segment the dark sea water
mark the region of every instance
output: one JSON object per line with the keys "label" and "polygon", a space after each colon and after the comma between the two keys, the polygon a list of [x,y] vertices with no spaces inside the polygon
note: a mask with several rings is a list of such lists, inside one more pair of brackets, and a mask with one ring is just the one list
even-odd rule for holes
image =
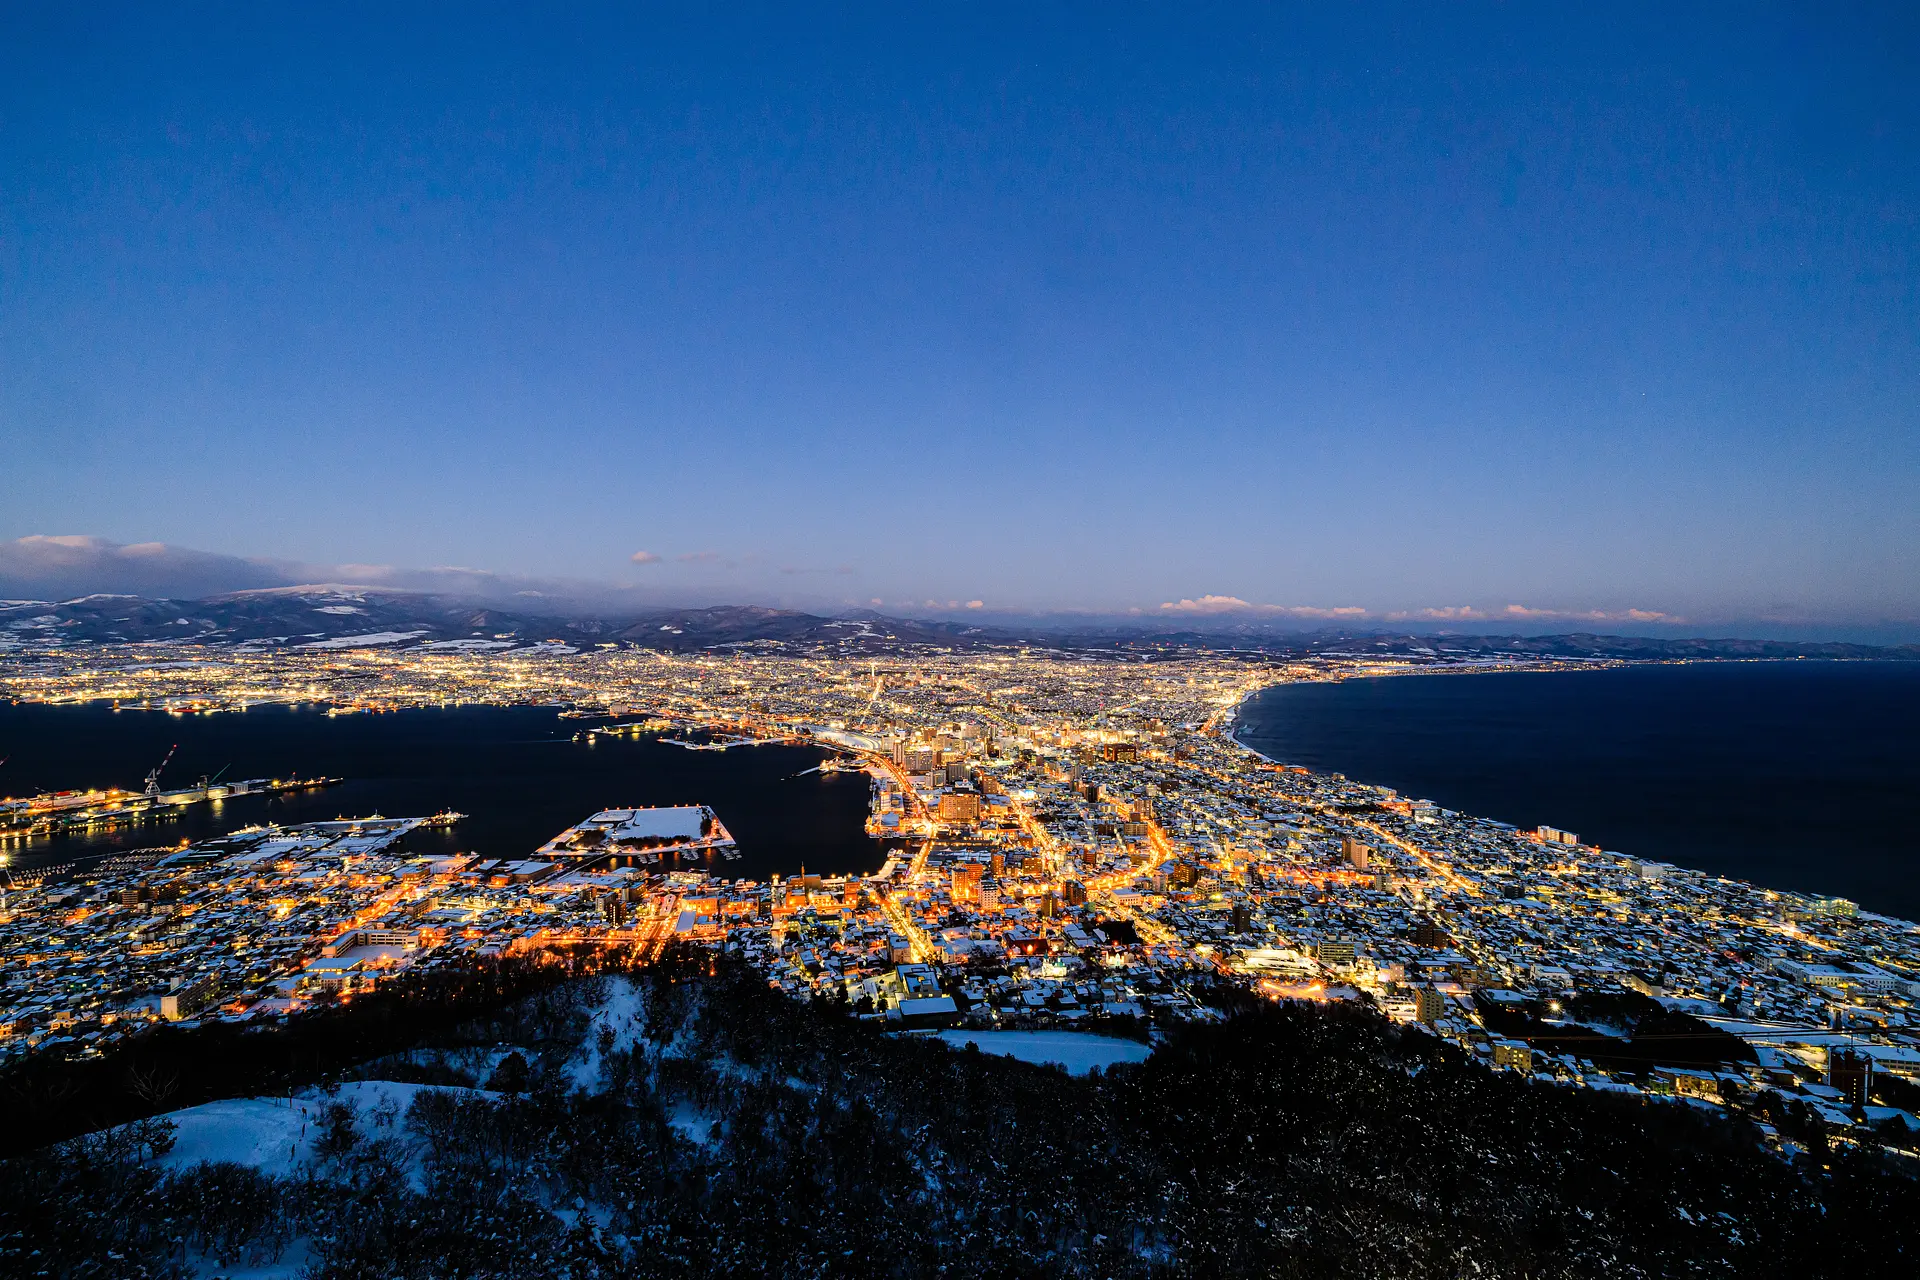
{"label": "dark sea water", "polygon": [[523,856],[565,828],[608,806],[710,804],[740,844],[741,858],[713,862],[716,874],[763,879],[774,872],[872,872],[884,858],[879,844],[863,835],[869,789],[865,774],[798,775],[827,757],[821,749],[779,745],[696,752],[646,739],[571,740],[587,723],[538,708],[463,708],[329,717],[318,709],[258,708],[241,713],[176,717],[163,712],[0,704],[0,796],[113,785],[135,790],[173,742],[180,748],[160,781],[163,788],[186,786],[227,766],[226,778],[341,776],[344,785],[275,798],[248,796],[182,809],[180,820],[98,835],[69,835],[0,849],[16,870],[63,862],[84,854],[203,838],[254,823],[286,823],[371,815],[420,816],[450,808],[470,816],[449,830],[413,833],[410,847],[424,852],[476,852],[491,857]]}
{"label": "dark sea water", "polygon": [[1620,852],[1745,879],[1769,887],[1842,895],[1883,913],[1920,921],[1920,664],[1796,662],[1638,666],[1590,672],[1395,677],[1270,688],[1243,706],[1238,733],[1247,745],[1278,760],[1341,773],[1469,813],[1529,827],[1545,822]]}

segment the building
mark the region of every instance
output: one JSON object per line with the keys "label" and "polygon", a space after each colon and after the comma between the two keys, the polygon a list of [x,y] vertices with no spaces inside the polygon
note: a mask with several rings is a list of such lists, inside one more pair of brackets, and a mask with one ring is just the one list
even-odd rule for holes
{"label": "building", "polygon": [[942,822],[955,823],[974,823],[979,821],[981,809],[981,797],[975,792],[955,792],[942,795],[939,800],[935,816]]}
{"label": "building", "polygon": [[1871,1092],[1873,1059],[1869,1056],[1849,1049],[1839,1049],[1828,1052],[1827,1084],[1840,1092],[1848,1105],[1859,1108],[1867,1105]]}
{"label": "building", "polygon": [[1415,987],[1413,1000],[1415,1017],[1417,1021],[1430,1024],[1436,1022],[1445,1015],[1446,1003],[1443,993],[1433,986]]}
{"label": "building", "polygon": [[1315,944],[1312,948],[1313,957],[1321,964],[1327,966],[1352,966],[1356,958],[1356,947],[1352,941],[1328,941]]}
{"label": "building", "polygon": [[1341,847],[1342,857],[1356,869],[1364,870],[1368,868],[1372,850],[1369,846],[1349,837],[1343,837]]}
{"label": "building", "polygon": [[953,867],[950,876],[950,892],[955,901],[976,901],[980,899],[984,868],[979,863],[961,863]]}
{"label": "building", "polygon": [[951,996],[941,995],[926,997],[911,997],[901,999],[897,1007],[901,1022],[908,1029],[938,1029],[956,1027],[960,1020],[958,1006]]}
{"label": "building", "polygon": [[181,987],[161,997],[161,1014],[167,1021],[180,1021],[194,1017],[214,1002],[220,989],[219,978],[214,975],[209,975],[196,982]]}
{"label": "building", "polygon": [[1497,1067],[1504,1067],[1527,1073],[1532,1072],[1532,1051],[1530,1046],[1523,1042],[1507,1040],[1495,1040],[1492,1045],[1493,1064]]}
{"label": "building", "polygon": [[301,985],[337,992],[351,990],[360,974],[363,965],[358,959],[324,958],[308,963],[298,976]]}

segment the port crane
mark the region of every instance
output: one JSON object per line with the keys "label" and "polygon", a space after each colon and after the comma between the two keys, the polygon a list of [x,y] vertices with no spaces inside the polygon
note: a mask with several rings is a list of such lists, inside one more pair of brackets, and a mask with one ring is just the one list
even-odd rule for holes
{"label": "port crane", "polygon": [[157,795],[159,790],[159,779],[162,772],[178,748],[178,743],[172,745],[163,760],[152,770],[146,776],[143,794],[147,796]]}

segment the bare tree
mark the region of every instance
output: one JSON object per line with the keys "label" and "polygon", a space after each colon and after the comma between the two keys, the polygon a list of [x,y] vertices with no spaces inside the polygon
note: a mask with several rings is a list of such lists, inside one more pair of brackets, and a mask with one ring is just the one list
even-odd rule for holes
{"label": "bare tree", "polygon": [[159,1065],[131,1066],[127,1073],[127,1085],[131,1092],[142,1101],[157,1107],[177,1091],[179,1081],[177,1074]]}

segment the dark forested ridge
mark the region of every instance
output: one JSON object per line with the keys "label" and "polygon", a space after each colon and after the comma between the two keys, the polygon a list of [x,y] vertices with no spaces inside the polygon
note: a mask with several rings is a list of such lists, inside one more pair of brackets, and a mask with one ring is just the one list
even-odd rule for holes
{"label": "dark forested ridge", "polygon": [[56,651],[82,644],[181,642],[211,645],[291,644],[374,635],[389,653],[441,640],[508,638],[519,643],[620,644],[683,654],[753,644],[763,652],[882,654],[925,647],[953,650],[1031,646],[1153,656],[1163,651],[1232,649],[1281,657],[1392,656],[1444,667],[1450,661],[1475,657],[1670,660],[1780,659],[1916,660],[1920,645],[1881,646],[1844,642],[1569,634],[1547,635],[1432,634],[1379,628],[1298,630],[1299,623],[1233,614],[1177,622],[1160,618],[996,615],[991,626],[980,615],[959,619],[907,619],[858,608],[829,618],[791,609],[736,605],[620,612],[571,608],[528,612],[529,598],[517,597],[509,610],[470,598],[365,586],[313,585],[241,591],[198,599],[148,599],[124,595],[91,595],[69,600],[0,599],[0,622],[30,649]]}
{"label": "dark forested ridge", "polygon": [[[689,957],[623,977],[574,979],[421,1036],[422,1048],[362,1064],[355,1075],[459,1086],[420,1093],[404,1115],[327,1107],[315,1160],[290,1179],[224,1164],[165,1174],[146,1158],[170,1140],[162,1124],[132,1125],[0,1165],[0,1274],[71,1276],[206,1274],[280,1255],[314,1277],[911,1276],[1426,1276],[1911,1275],[1920,1241],[1920,1184],[1878,1155],[1839,1149],[1795,1166],[1762,1151],[1748,1122],[1492,1074],[1438,1043],[1357,1009],[1250,1004],[1219,1025],[1183,1027],[1144,1064],[1086,1078],[879,1031],[834,1007],[795,1005],[750,974]],[[459,1040],[499,1046],[484,1079],[451,1050]]]}

